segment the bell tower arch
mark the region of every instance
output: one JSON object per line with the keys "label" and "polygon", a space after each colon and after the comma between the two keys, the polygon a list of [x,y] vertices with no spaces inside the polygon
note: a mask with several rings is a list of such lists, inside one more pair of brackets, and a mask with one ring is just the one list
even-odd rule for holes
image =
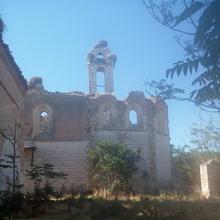
{"label": "bell tower arch", "polygon": [[[89,77],[89,92],[90,94],[94,94],[99,93],[97,88],[103,87],[104,92],[107,93],[111,94],[114,92],[113,73],[113,72],[117,58],[115,55],[112,55],[110,49],[109,50],[108,45],[107,41],[99,41],[87,56],[87,60]],[[104,75],[104,81],[101,86],[98,82],[97,78],[97,74],[101,74],[100,73]]]}

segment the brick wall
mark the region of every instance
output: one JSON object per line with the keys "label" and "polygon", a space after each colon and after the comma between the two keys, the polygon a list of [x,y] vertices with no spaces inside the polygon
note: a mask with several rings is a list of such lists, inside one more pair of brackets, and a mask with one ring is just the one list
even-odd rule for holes
{"label": "brick wall", "polygon": [[[62,180],[55,182],[55,187],[60,188],[64,183],[67,188],[73,184],[76,185],[88,184],[87,177],[87,149],[88,141],[77,141],[71,142],[72,141],[61,142],[63,141],[55,142],[35,142],[36,149],[34,150],[33,163],[34,165],[48,163],[54,165],[54,170],[59,172],[63,171],[62,172],[68,175],[66,180]],[[31,149],[24,149],[25,159],[24,164],[26,169],[31,169]],[[25,191],[31,191],[33,186],[31,181],[25,175]]]}
{"label": "brick wall", "polygon": [[[26,119],[26,128],[27,139],[37,142],[39,146],[35,154],[36,159],[44,158],[44,155],[49,155],[53,154],[59,157],[56,153],[56,148],[52,148],[52,144],[69,143],[68,140],[73,145],[77,145],[78,141],[88,141],[89,146],[94,145],[97,140],[110,140],[116,142],[122,142],[136,151],[139,151],[141,157],[138,163],[138,171],[135,176],[133,185],[136,191],[144,191],[149,188],[168,187],[171,179],[171,173],[169,135],[168,125],[167,106],[163,101],[146,99],[143,93],[137,91],[131,92],[125,101],[117,100],[114,96],[109,94],[99,95],[94,95],[55,93],[44,91],[39,92],[41,93],[29,92],[25,99]],[[52,129],[50,134],[45,134],[37,136],[33,134],[34,121],[35,113],[40,114],[44,106],[51,106],[47,110],[52,112]],[[79,163],[78,169],[82,176],[87,176],[85,169],[87,162],[85,157],[84,163]],[[73,180],[79,183],[86,183],[80,177],[77,181],[75,171],[71,169],[67,171]],[[137,112],[137,124],[132,124],[129,117],[129,112],[133,110]],[[67,160],[63,160],[61,168],[57,163],[57,159],[53,156],[48,160],[53,164],[57,164],[57,168],[60,168],[63,172],[63,164],[70,164]],[[106,108],[110,111],[111,119],[108,124],[103,123],[105,120],[105,112]],[[63,147],[63,153],[64,157],[71,153],[71,148]],[[50,145],[50,151],[44,151],[47,147],[46,142]],[[84,154],[87,154],[86,149],[82,148],[76,150],[85,150]],[[39,112],[35,111],[39,107]]]}
{"label": "brick wall", "polygon": [[115,142],[121,142],[127,145],[128,147],[136,152],[139,152],[140,159],[137,163],[138,171],[135,176],[133,182],[133,186],[136,191],[145,191],[150,187],[155,187],[154,174],[153,172],[152,174],[152,154],[148,137],[148,135],[145,130],[141,132],[139,131],[126,131],[128,130],[120,131],[105,131],[99,130],[95,132],[94,137],[95,141],[103,140],[107,140]]}
{"label": "brick wall", "polygon": [[[19,121],[23,125],[24,101],[24,96],[26,88],[26,81],[24,80],[18,67],[15,63],[13,58],[9,51],[8,46],[1,42],[0,43],[0,129],[4,129],[5,133],[11,136],[15,132],[10,132],[9,130],[13,130],[15,126],[15,121]],[[12,145],[5,140],[0,136],[0,159],[3,159],[5,154],[12,154]],[[19,168],[22,166],[23,154],[22,155],[23,149],[23,139],[21,139],[17,147],[17,153],[21,156],[17,160]],[[9,169],[5,170],[6,169],[2,170],[10,180],[11,175],[11,171]],[[5,178],[0,177],[3,182],[0,184],[4,189]],[[17,131],[18,137],[22,132],[22,128]],[[22,170],[21,168],[20,176],[20,180],[22,183]]]}

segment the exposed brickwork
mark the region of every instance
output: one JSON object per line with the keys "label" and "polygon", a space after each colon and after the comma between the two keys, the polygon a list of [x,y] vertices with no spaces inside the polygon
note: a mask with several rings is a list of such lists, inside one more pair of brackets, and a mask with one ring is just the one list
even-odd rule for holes
{"label": "exposed brickwork", "polygon": [[[35,117],[39,117],[40,113],[47,110],[45,104],[49,106],[54,112],[52,120],[52,127],[51,134],[45,138],[42,136],[43,139],[50,140],[68,141],[73,140],[85,140],[87,136],[87,126],[88,128],[87,119],[87,97],[83,95],[73,94],[51,93],[45,92],[40,94],[30,93],[27,94],[25,100],[25,105],[26,127],[27,135],[32,136],[28,138],[35,138],[31,132],[34,128],[33,124]],[[32,113],[35,112],[35,115]]]}
{"label": "exposed brickwork", "polygon": [[[14,77],[7,73],[8,69],[4,62],[0,58],[0,78],[3,86],[0,86],[1,102],[5,108],[9,102],[9,110],[4,109],[2,114],[0,120],[8,118],[12,121],[16,118],[18,113],[21,120],[24,115],[24,134],[25,138],[24,151],[21,155],[21,159],[24,163],[23,170],[30,168],[32,155],[32,147],[37,146],[34,150],[34,164],[45,163],[50,163],[54,165],[56,170],[61,171],[68,174],[68,179],[64,183],[68,186],[73,183],[90,185],[87,173],[87,152],[89,147],[94,146],[98,140],[107,140],[123,142],[132,149],[140,152],[140,160],[138,164],[139,169],[134,179],[133,185],[136,191],[145,191],[149,186],[153,188],[169,186],[170,180],[170,155],[167,107],[165,103],[158,99],[146,99],[143,92],[136,91],[130,92],[126,100],[119,100],[112,94],[114,90],[113,81],[113,71],[116,60],[116,56],[112,55],[108,47],[107,42],[101,40],[93,49],[87,58],[89,71],[89,81],[90,91],[89,95],[78,92],[67,93],[49,92],[45,90],[41,79],[36,77],[30,81],[28,91],[23,101],[23,92],[19,86],[15,87]],[[103,72],[105,76],[105,94],[97,94],[96,72]],[[47,128],[43,133],[40,128],[41,115],[42,111],[48,113]],[[32,187],[29,180],[24,176],[25,191],[31,190]],[[131,110],[135,112],[137,117],[137,123],[132,123],[130,115]],[[16,114],[11,113],[12,109]]]}
{"label": "exposed brickwork", "polygon": [[[38,148],[34,150],[33,161],[34,165],[46,163],[53,164],[56,171],[61,171],[67,174],[68,179],[56,182],[55,187],[60,188],[63,183],[67,188],[73,184],[78,185],[82,184],[85,185],[88,183],[87,176],[87,149],[88,141],[64,141],[66,142],[61,141],[53,142],[36,142],[32,143]],[[31,169],[31,149],[26,148],[24,152],[25,160],[24,164],[26,169]],[[29,180],[27,176],[25,178],[25,191],[31,191],[33,186]]]}
{"label": "exposed brickwork", "polygon": [[[84,151],[85,155],[89,147],[94,146],[97,141],[102,140],[108,140],[116,142],[122,142],[134,150],[140,152],[140,160],[138,163],[139,170],[135,176],[133,186],[138,191],[143,191],[149,188],[165,187],[169,186],[170,180],[170,156],[169,141],[167,119],[167,107],[161,101],[146,99],[143,93],[137,91],[131,92],[126,100],[122,101],[118,100],[112,95],[108,94],[98,95],[89,95],[74,93],[69,94],[59,93],[50,93],[43,90],[40,91],[33,88],[28,93],[25,100],[26,111],[26,123],[27,139],[37,142],[38,147],[35,151],[35,158],[39,163],[39,158],[45,158],[41,161],[49,161],[54,164],[59,168],[56,157],[59,157],[56,152],[54,145],[63,150],[63,154],[59,159],[60,164],[62,164],[61,170],[64,171],[64,167],[68,166],[70,159],[71,149],[65,147],[68,140],[73,145],[77,144],[79,140],[84,141],[81,146]],[[75,182],[89,185],[89,180],[85,178],[86,171],[84,172],[87,162],[85,156],[80,162],[74,160],[77,164],[76,169],[68,170],[70,178],[67,185]],[[44,134],[33,132],[37,123],[34,119],[38,117],[38,121],[40,120],[39,116],[44,110],[51,115],[51,132]],[[138,120],[136,125],[132,125],[129,116],[131,110],[136,111]],[[110,120],[106,125],[105,120],[105,111],[107,108],[110,113]],[[80,152],[75,151],[76,158]],[[30,155],[27,154],[28,160],[30,160]],[[44,144],[47,140],[48,145]],[[49,159],[49,155],[54,155],[50,158]]]}
{"label": "exposed brickwork", "polygon": [[[13,58],[7,46],[1,40],[0,45],[0,129],[3,129],[7,135],[13,135],[14,132],[12,132],[15,126],[15,121],[19,121],[23,125],[24,100],[24,96],[26,88],[26,82],[23,77],[18,67],[15,63]],[[0,135],[0,159],[5,159],[4,155],[11,155],[13,151],[11,144],[7,141]],[[10,169],[2,169],[0,175],[0,189],[5,189],[7,180],[8,182],[12,178],[12,174]],[[18,166],[22,168],[20,170],[21,174],[20,177],[24,176],[22,175],[23,148],[23,140],[21,139],[17,147],[17,154],[21,156],[17,160]],[[19,129],[17,135],[22,134],[22,129]],[[6,176],[1,176],[2,172]],[[21,183],[24,180],[20,179]]]}
{"label": "exposed brickwork", "polygon": [[105,92],[110,94],[114,92],[113,77],[113,71],[115,64],[116,60],[116,56],[111,54],[111,52],[108,47],[107,48],[108,44],[106,41],[99,41],[95,46],[93,50],[88,54],[87,59],[88,64],[89,82],[89,94],[93,94],[97,93],[97,86],[101,85],[97,85],[97,72],[102,72],[104,75],[105,86],[104,84]]}

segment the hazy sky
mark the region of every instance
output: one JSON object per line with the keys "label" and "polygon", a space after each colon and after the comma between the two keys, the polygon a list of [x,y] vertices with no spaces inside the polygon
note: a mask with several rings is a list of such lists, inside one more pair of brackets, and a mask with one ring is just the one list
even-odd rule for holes
{"label": "hazy sky", "polygon": [[[86,63],[86,56],[98,40],[107,40],[112,53],[116,55],[118,59],[116,65],[114,75],[115,95],[120,99],[125,99],[131,90],[145,90],[144,82],[147,80],[156,80],[165,77],[165,70],[171,66],[176,61],[183,59],[183,52],[174,39],[174,33],[159,24],[153,20],[139,0],[45,0],[0,0],[0,13],[7,27],[4,36],[4,40],[9,45],[15,59],[22,71],[24,76],[28,80],[34,76],[39,76],[43,78],[44,86],[46,90],[53,91],[77,91],[88,92],[88,73]],[[195,109],[192,104],[173,102],[168,102],[171,142],[177,145],[185,143],[188,139],[189,129],[193,122],[199,121],[200,111]],[[175,78],[174,81],[179,87],[189,88],[189,78]]]}

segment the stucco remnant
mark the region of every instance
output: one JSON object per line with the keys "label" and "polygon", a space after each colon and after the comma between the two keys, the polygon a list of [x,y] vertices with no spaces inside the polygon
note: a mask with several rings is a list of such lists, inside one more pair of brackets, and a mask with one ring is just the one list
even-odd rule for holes
{"label": "stucco remnant", "polygon": [[200,165],[200,171],[201,183],[202,195],[207,198],[215,196],[220,196],[220,162],[218,162],[214,160],[210,160],[210,161]]}

